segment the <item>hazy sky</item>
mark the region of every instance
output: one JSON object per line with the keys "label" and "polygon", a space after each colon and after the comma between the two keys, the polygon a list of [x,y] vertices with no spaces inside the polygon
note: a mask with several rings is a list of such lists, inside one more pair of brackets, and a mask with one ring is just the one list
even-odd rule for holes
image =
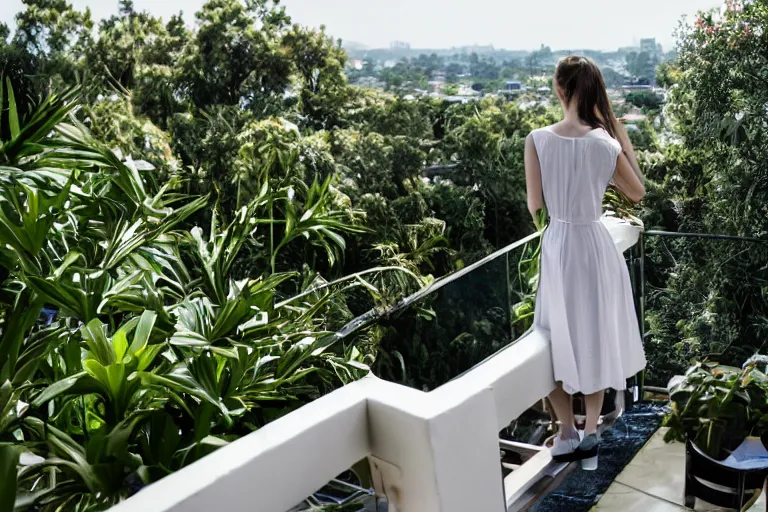
{"label": "hazy sky", "polygon": [[[410,42],[413,47],[428,48],[481,44],[510,49],[533,49],[544,43],[555,49],[610,49],[637,44],[640,38],[655,37],[668,50],[673,43],[673,32],[683,14],[692,15],[699,10],[722,5],[720,0],[397,0],[282,0],[295,22],[312,26],[324,24],[331,35],[373,47],[384,47],[394,40]],[[187,22],[193,23],[193,14],[203,4],[203,0],[135,0],[136,9],[149,11],[165,18],[183,9]],[[99,19],[116,12],[117,0],[69,0],[78,8],[90,7],[95,18]],[[22,7],[22,0],[0,0],[0,21],[12,24],[14,16]]]}

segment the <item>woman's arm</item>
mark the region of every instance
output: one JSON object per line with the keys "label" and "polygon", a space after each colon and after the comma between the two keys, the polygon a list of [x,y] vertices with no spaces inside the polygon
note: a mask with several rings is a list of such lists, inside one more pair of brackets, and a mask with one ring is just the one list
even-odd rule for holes
{"label": "woman's arm", "polygon": [[621,146],[621,151],[618,156],[614,173],[613,180],[617,188],[627,196],[631,200],[635,202],[641,201],[645,194],[644,179],[632,145],[625,127],[619,120],[614,123],[617,139]]}
{"label": "woman's arm", "polygon": [[618,120],[616,120],[614,124],[614,130],[622,149],[622,153],[626,156],[632,169],[639,179],[643,181],[644,179],[631,142],[629,138],[628,133],[623,123]]}
{"label": "woman's arm", "polygon": [[540,163],[533,139],[533,135],[529,134],[526,138],[524,155],[525,171],[527,194],[527,201],[528,209],[538,229],[544,227],[539,225],[542,221],[540,212],[543,210],[544,203],[542,187]]}
{"label": "woman's arm", "polygon": [[639,172],[636,172],[626,154],[623,152],[618,156],[613,179],[615,186],[622,192],[632,201],[636,203],[641,201],[645,195],[645,187]]}

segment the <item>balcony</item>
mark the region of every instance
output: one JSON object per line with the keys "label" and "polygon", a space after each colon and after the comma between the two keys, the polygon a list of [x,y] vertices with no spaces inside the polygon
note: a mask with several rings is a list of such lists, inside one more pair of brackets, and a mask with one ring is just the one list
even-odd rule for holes
{"label": "balcony", "polygon": [[[548,394],[554,387],[549,343],[536,330],[524,330],[525,308],[530,308],[534,285],[520,263],[531,259],[539,239],[538,232],[436,282],[385,311],[373,311],[355,320],[338,334],[342,336],[360,335],[369,325],[397,324],[396,335],[417,336],[427,348],[450,342],[458,346],[455,361],[430,360],[416,375],[403,375],[401,380],[409,385],[387,381],[372,375],[327,395],[146,488],[113,509],[117,512],[247,510],[283,512],[322,503],[335,488],[346,488],[351,498],[365,498],[375,492],[392,511],[425,511],[512,510],[525,500],[542,478],[563,470],[552,463],[547,449],[534,445],[501,439],[499,433]],[[622,253],[637,243],[641,229],[615,217],[602,218]],[[372,490],[334,479],[362,461],[370,472]],[[442,383],[430,370],[431,365],[447,365],[456,377]],[[471,341],[484,336],[495,339],[499,350],[488,353]],[[622,413],[625,396],[616,396],[615,409],[603,421],[614,422]],[[500,449],[519,454],[519,463],[500,464]],[[639,392],[638,383],[632,384],[635,396]],[[307,499],[323,487],[324,492]]]}
{"label": "balcony", "polygon": [[[545,445],[550,423],[539,404],[554,386],[549,345],[536,331],[525,328],[534,286],[524,268],[535,253],[539,235],[533,234],[383,310],[374,310],[354,320],[338,333],[342,337],[369,335],[373,326],[401,339],[419,340],[418,347],[426,347],[428,363],[407,374],[394,364],[388,380],[372,375],[327,395],[278,420],[149,487],[115,508],[118,512],[211,510],[215,508],[268,511],[341,510],[327,505],[349,505],[342,510],[437,511],[498,510],[549,510],[542,497],[560,496],[573,502],[573,511],[584,506],[564,483],[577,465],[553,464]],[[616,394],[602,417],[615,451],[635,453],[621,472],[611,478],[593,509],[607,511],[684,511],[683,487],[685,450],[681,443],[665,444],[657,422],[646,425],[650,439],[629,435],[632,412],[622,415],[644,393],[642,377],[630,381],[628,394]],[[751,244],[762,241],[734,237],[647,231],[614,217],[602,218],[620,252],[631,251],[627,258],[636,294],[638,314],[644,316],[644,238],[668,239],[692,236],[713,239],[708,243]],[[509,435],[511,421],[527,432],[528,443]],[[443,383],[434,369],[438,366],[455,375]],[[764,493],[748,510],[766,510]],[[694,510],[721,510],[698,500]],[[433,357],[447,350],[455,350],[446,361]]]}

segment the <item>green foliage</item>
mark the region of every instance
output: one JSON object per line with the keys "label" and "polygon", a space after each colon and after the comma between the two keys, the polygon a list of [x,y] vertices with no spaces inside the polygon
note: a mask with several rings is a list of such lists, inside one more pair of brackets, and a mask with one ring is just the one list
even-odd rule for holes
{"label": "green foliage", "polygon": [[673,62],[663,62],[657,67],[656,74],[656,82],[660,87],[669,88],[679,83],[682,79],[681,71],[677,65]]}
{"label": "green foliage", "polygon": [[[435,388],[514,340],[529,327],[538,278],[538,244],[531,244],[365,331],[335,334],[356,316],[382,305],[392,305],[432,280],[473,263],[535,230],[526,208],[523,163],[524,138],[532,129],[558,120],[558,111],[487,99],[471,104],[448,104],[433,98],[417,99],[350,86],[345,78],[346,52],[324,32],[293,24],[283,8],[271,0],[208,0],[196,14],[194,28],[186,28],[179,15],[164,22],[122,0],[117,14],[93,27],[88,11],[80,12],[63,0],[27,0],[14,37],[0,42],[0,65],[15,88],[3,85],[0,121],[0,274],[0,449],[12,462],[19,456],[37,461],[15,473],[19,508],[83,510],[103,509],[151,483],[368,371],[421,388]],[[380,72],[392,91],[426,87],[433,74],[445,70],[448,82],[469,71],[484,91],[501,87],[501,81],[540,74],[555,61],[551,50],[543,46],[528,58],[506,55],[502,60],[477,54],[417,57]],[[685,155],[652,163],[658,185],[682,186],[664,173],[674,165],[706,187],[707,179]],[[47,326],[36,320],[42,310],[56,309],[56,318]],[[649,123],[643,149],[656,149],[658,142]],[[615,197],[611,203],[621,215],[631,211]],[[13,470],[0,466],[2,486]],[[60,83],[80,88],[57,94]]]}
{"label": "green foliage", "polygon": [[[330,390],[365,375],[373,355],[343,341],[328,327],[339,318],[348,318],[341,291],[358,286],[379,301],[380,291],[367,281],[394,269],[372,269],[330,283],[311,270],[276,272],[267,267],[251,270],[249,278],[235,279],[232,271],[242,247],[253,246],[260,232],[279,222],[283,228],[277,245],[261,248],[272,262],[287,247],[317,244],[334,263],[345,247],[342,234],[359,230],[347,213],[335,209],[328,179],[306,187],[294,199],[263,172],[254,176],[264,184],[225,220],[215,207],[208,228],[184,229],[184,222],[209,203],[207,197],[191,197],[174,190],[172,182],[157,183],[150,163],[126,159],[100,142],[71,116],[77,106],[76,91],[48,97],[27,119],[18,117],[11,86],[7,87],[9,138],[0,141],[0,235],[5,243],[0,259],[4,272],[0,350],[0,448],[3,454],[3,500],[15,498],[18,508],[100,510],[128,497],[139,486],[151,483]],[[289,162],[290,151],[275,143],[273,160],[254,160],[254,166]],[[56,319],[46,326],[36,321],[45,304],[56,308]],[[18,457],[23,453],[38,461],[15,470]],[[285,214],[269,216],[273,208]]]}
{"label": "green foliage", "polygon": [[765,364],[765,357],[755,356],[745,363],[742,369],[710,363],[698,363],[688,369],[684,376],[676,377],[669,383],[671,411],[664,421],[669,428],[664,439],[668,442],[673,440],[682,441],[687,437],[711,457],[722,460],[748,436],[765,436],[768,432],[768,377],[757,367]]}
{"label": "green foliage", "polygon": [[655,56],[644,51],[632,52],[625,56],[626,68],[630,74],[640,80],[646,81],[646,83],[655,77],[655,70],[658,63]]}
{"label": "green foliage", "polygon": [[[666,70],[675,86],[670,89],[670,100],[665,109],[671,144],[664,145],[662,157],[648,160],[649,194],[646,210],[646,228],[658,227],[673,231],[725,234],[763,238],[768,228],[763,206],[768,198],[764,167],[759,163],[768,158],[766,139],[766,90],[763,77],[768,68],[765,41],[757,29],[768,22],[768,2],[728,3],[721,13],[702,13],[693,24],[681,27],[677,62]],[[691,360],[711,355],[724,364],[736,365],[764,346],[768,313],[764,296],[766,249],[761,243],[696,240],[650,240],[647,245],[648,317],[649,382],[662,383],[687,368]]]}
{"label": "green foliage", "polygon": [[[269,102],[275,101],[274,95],[281,94],[290,82],[290,62],[283,58],[280,47],[274,40],[277,32],[284,28],[288,20],[274,16],[273,12],[260,3],[247,5],[237,0],[209,0],[196,15],[198,28],[182,51],[179,64],[179,89],[197,108],[205,108],[212,105],[239,105],[243,103],[253,110],[269,108]],[[254,22],[254,17],[262,22],[259,28]]]}
{"label": "green foliage", "polygon": [[444,86],[441,91],[442,93],[450,96],[453,95],[457,95],[459,91],[459,86],[456,84],[449,84],[445,86]]}
{"label": "green foliage", "polygon": [[639,91],[637,92],[632,92],[627,95],[625,99],[627,102],[639,108],[644,108],[654,110],[659,109],[662,104],[662,99],[655,93],[648,91]]}
{"label": "green foliage", "polygon": [[650,120],[644,119],[628,127],[628,134],[635,150],[644,151],[657,151],[660,146],[657,130],[653,126]]}

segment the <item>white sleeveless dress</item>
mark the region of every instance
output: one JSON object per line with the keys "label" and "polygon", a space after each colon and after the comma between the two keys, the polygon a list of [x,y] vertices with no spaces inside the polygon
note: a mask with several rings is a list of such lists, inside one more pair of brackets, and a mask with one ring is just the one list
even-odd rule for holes
{"label": "white sleeveless dress", "polygon": [[578,139],[559,136],[548,127],[533,131],[533,138],[540,164],[544,198],[550,218],[549,225],[543,237],[540,277],[535,313],[535,326],[551,340],[555,381],[562,382],[565,392],[590,394],[608,388],[619,390],[626,389],[626,380],[643,369],[646,363],[635,310],[627,266],[607,230],[599,220],[602,214],[602,200],[607,187],[612,178],[621,149],[620,144],[603,129],[597,129]]}

